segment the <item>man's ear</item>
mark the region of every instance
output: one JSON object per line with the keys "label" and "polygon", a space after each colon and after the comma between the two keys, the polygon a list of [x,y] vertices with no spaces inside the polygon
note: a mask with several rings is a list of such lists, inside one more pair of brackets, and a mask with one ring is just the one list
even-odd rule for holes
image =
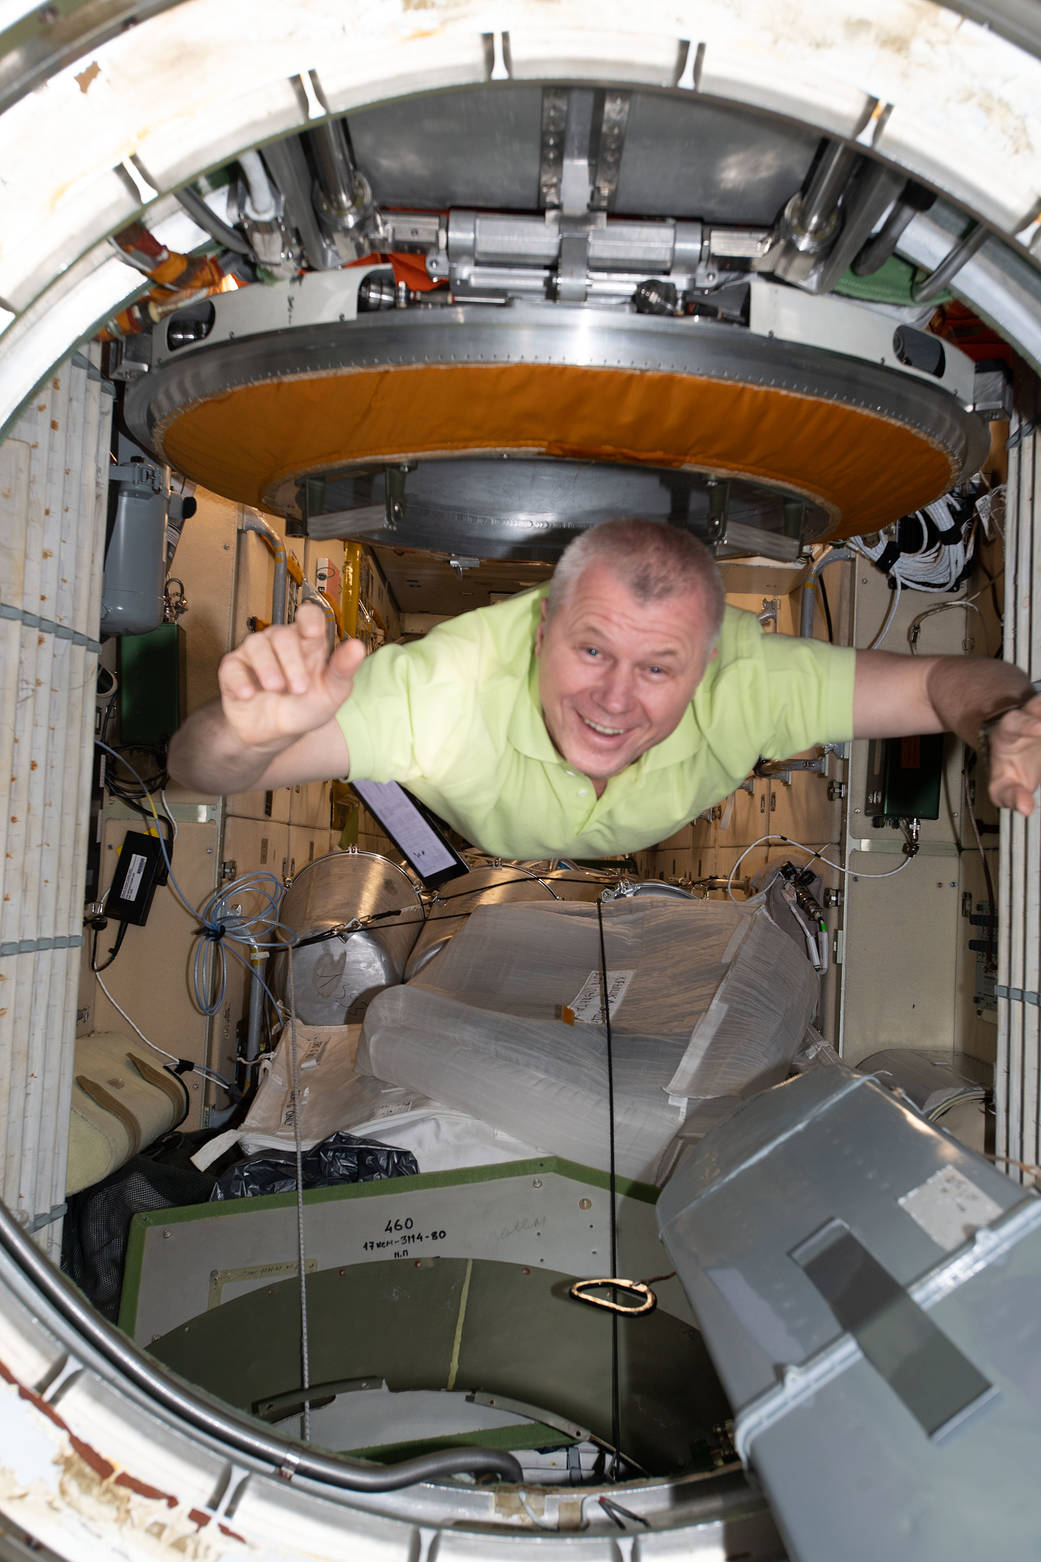
{"label": "man's ear", "polygon": [[540,605],[540,614],[539,621],[536,632],[535,645],[535,653],[538,657],[541,652],[547,618],[547,609],[548,603],[546,598],[543,598]]}

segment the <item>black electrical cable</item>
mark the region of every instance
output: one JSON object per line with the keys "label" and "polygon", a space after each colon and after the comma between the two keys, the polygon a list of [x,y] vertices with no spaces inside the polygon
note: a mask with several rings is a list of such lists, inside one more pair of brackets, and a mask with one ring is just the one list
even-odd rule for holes
{"label": "black electrical cable", "polygon": [[818,577],[818,581],[821,597],[821,602],[825,618],[829,643],[834,645],[834,631],[828,595],[822,571]]}
{"label": "black electrical cable", "polygon": [[[98,966],[97,961],[97,947],[99,934],[101,927],[94,925],[91,958],[91,971],[96,974],[108,969],[115,961],[124,940],[128,924],[124,921],[120,921],[119,930],[114,943],[109,952],[109,956],[104,965]],[[106,925],[103,918],[102,925]]]}
{"label": "black electrical cable", "polygon": [[[355,919],[355,925],[343,923],[297,939],[292,946],[297,950],[322,942],[363,930],[380,921],[393,917],[403,917],[398,926],[411,925],[411,919],[405,919],[405,910],[412,911],[412,907],[396,908]],[[492,884],[477,886],[439,897],[441,905],[476,895],[483,894],[500,887],[509,887],[526,881],[526,877],[521,879],[502,880]],[[458,912],[443,912],[436,915],[426,914],[417,920],[423,923],[468,918],[479,907],[472,907]],[[553,882],[589,884],[589,880],[579,877],[558,876]],[[552,892],[551,885],[545,880],[536,876],[530,882],[538,882]]]}
{"label": "black electrical cable", "polygon": [[141,805],[133,795],[115,788],[109,782],[108,789],[111,794],[117,797],[136,813],[153,825],[156,821],[164,827],[166,834],[166,857],[172,862],[175,835],[172,822],[167,815]]}
{"label": "black electrical cable", "polygon": [[255,259],[252,247],[242,234],[218,217],[190,184],[175,193],[175,198],[196,223],[222,248]]}
{"label": "black electrical cable", "polygon": [[[169,776],[165,764],[161,764],[154,776],[140,779],[140,787],[136,791],[113,779],[109,789],[116,795],[124,799],[134,798],[138,799],[152,795],[163,790],[169,782]],[[126,761],[122,752],[113,750],[119,759]],[[150,749],[145,752],[155,754],[154,750]]]}
{"label": "black electrical cable", "polygon": [[175,1065],[167,1063],[163,1067],[163,1071],[171,1075],[180,1086],[184,1097],[184,1109],[180,1118],[170,1126],[167,1132],[174,1132],[186,1121],[191,1109],[191,1097],[183,1077],[184,1065],[187,1061],[189,1069],[195,1067],[187,1060],[182,1060],[179,1064]]}
{"label": "black electrical cable", "polygon": [[975,806],[970,795],[968,757],[962,767],[963,806],[968,815],[982,865],[988,902],[987,947],[985,958],[985,968],[988,974],[996,974],[998,961],[997,938],[997,898],[991,868],[983,842],[975,811]]}
{"label": "black electrical cable", "polygon": [[[599,937],[601,991],[606,1037],[609,1133],[610,1270],[612,1277],[618,1277],[617,1226],[617,1196],[613,1047],[606,949],[602,909],[602,901],[596,901]],[[618,1313],[611,1311],[612,1365],[611,1369],[612,1433],[613,1452],[608,1471],[611,1480],[619,1480],[621,1459],[620,1394]]]}

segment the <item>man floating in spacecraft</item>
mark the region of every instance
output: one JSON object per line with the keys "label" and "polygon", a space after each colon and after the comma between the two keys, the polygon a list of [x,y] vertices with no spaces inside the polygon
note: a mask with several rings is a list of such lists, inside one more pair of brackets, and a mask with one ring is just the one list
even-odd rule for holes
{"label": "man floating in spacecraft", "polygon": [[170,744],[169,770],[183,785],[220,794],[341,777],[401,782],[468,840],[502,857],[615,856],[651,847],[734,790],[761,756],[783,758],[818,743],[949,731],[988,752],[990,797],[995,804],[1029,815],[1041,776],[1041,699],[1021,669],[986,658],[904,656],[763,633],[755,616],[726,606],[721,577],[711,553],[690,534],[663,523],[623,518],[581,533],[563,553],[549,585],[443,623],[414,644],[385,646],[367,658],[359,641],[344,641],[328,656],[324,614],[305,603],[293,623],[252,634],[220,663],[220,698],[192,715]]}

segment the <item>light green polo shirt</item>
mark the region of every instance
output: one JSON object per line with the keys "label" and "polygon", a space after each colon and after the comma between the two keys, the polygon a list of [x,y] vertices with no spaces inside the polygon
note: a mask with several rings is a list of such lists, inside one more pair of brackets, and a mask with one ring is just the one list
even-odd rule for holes
{"label": "light green polo shirt", "polygon": [[399,780],[467,840],[503,858],[602,857],[631,853],[656,844],[735,789],[760,757],[786,758],[818,743],[851,738],[854,652],[814,641],[763,633],[756,616],[727,607],[717,653],[674,732],[609,781],[599,800],[588,777],[569,768],[549,738],[541,713],[534,642],[543,587],[440,624],[417,643],[384,646],[362,663],[352,695],[336,715],[348,747],[352,779]]}

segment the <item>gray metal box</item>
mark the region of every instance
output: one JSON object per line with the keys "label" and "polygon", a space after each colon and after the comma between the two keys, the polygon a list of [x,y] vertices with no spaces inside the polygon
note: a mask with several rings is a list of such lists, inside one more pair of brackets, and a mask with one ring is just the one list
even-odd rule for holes
{"label": "gray metal box", "polygon": [[762,1094],[707,1136],[673,1177],[658,1203],[662,1231],[735,1412],[735,1445],[760,1478],[791,1556],[799,1562],[975,1561],[1035,1555],[1041,1528],[1035,1491],[1041,1446],[1041,1203],[868,1078],[824,1067]]}

